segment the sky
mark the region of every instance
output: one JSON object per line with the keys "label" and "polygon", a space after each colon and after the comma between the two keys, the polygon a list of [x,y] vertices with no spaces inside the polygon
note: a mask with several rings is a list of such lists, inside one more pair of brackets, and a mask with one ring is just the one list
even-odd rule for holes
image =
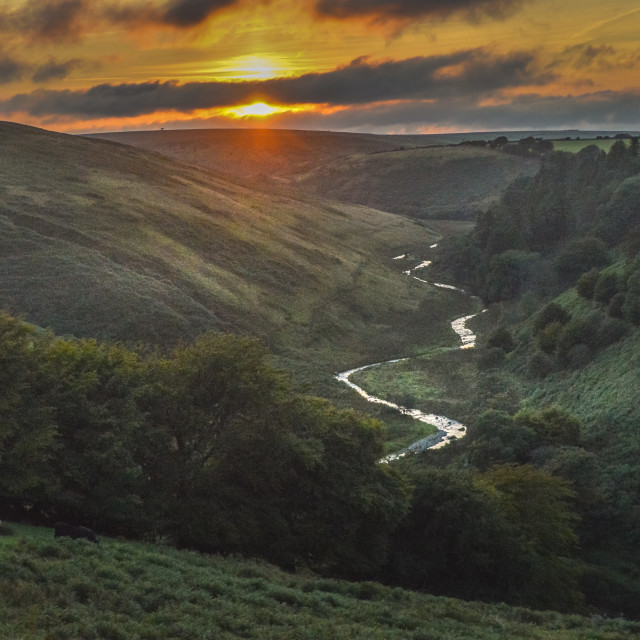
{"label": "sky", "polygon": [[640,4],[635,0],[261,0],[0,0],[0,119],[71,133],[170,128],[236,127],[269,127],[383,133],[429,133],[550,129],[640,130]]}

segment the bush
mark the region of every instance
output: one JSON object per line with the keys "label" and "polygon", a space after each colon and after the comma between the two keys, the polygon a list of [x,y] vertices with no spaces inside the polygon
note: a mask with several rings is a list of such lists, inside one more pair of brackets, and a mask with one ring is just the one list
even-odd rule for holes
{"label": "bush", "polygon": [[594,292],[600,273],[597,268],[594,268],[580,276],[576,284],[576,289],[579,295],[584,298],[590,300],[594,298]]}
{"label": "bush", "polygon": [[545,326],[543,330],[538,333],[537,340],[539,348],[545,353],[550,354],[555,351],[560,333],[562,330],[562,325],[558,322],[551,322]]}
{"label": "bush", "polygon": [[554,370],[554,361],[552,357],[542,352],[536,352],[530,359],[527,366],[527,370],[530,377],[537,378],[544,378]]}
{"label": "bush", "polygon": [[515,342],[509,330],[504,327],[500,327],[492,332],[487,339],[487,346],[501,349],[505,352],[511,352],[515,347]]}
{"label": "bush", "polygon": [[607,305],[611,299],[618,291],[618,279],[616,273],[607,272],[601,273],[597,280],[594,288],[593,297],[594,300],[604,305]]}
{"label": "bush", "polygon": [[533,325],[535,335],[551,323],[556,322],[563,326],[565,324],[570,320],[571,316],[566,310],[556,303],[553,302],[546,305],[537,315]]}
{"label": "bush", "polygon": [[491,347],[482,351],[478,359],[478,367],[481,369],[487,369],[501,366],[505,360],[505,353],[503,349],[496,347]]}

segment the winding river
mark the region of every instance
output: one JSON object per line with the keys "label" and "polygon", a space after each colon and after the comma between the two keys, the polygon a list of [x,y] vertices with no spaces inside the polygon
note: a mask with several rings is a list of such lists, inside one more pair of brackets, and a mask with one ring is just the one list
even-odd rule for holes
{"label": "winding river", "polygon": [[[388,455],[379,461],[386,463],[401,458],[411,453],[443,447],[450,441],[463,437],[466,433],[466,426],[459,422],[445,416],[425,413],[417,409],[410,409],[371,395],[350,380],[350,376],[357,372],[387,364],[405,361],[409,358],[400,358],[366,365],[336,374],[335,378],[344,383],[357,392],[369,402],[386,406],[396,410],[419,421],[433,425],[438,429],[437,433],[421,439],[401,450]],[[466,349],[475,347],[476,336],[466,325],[467,321],[476,316],[477,313],[458,318],[451,323],[452,328],[460,338],[462,343],[459,349]],[[430,282],[416,276],[414,272],[429,266],[432,261],[426,260],[404,273],[417,280],[433,286],[465,293],[462,289],[446,284]],[[398,256],[393,260],[405,259],[406,255]]]}

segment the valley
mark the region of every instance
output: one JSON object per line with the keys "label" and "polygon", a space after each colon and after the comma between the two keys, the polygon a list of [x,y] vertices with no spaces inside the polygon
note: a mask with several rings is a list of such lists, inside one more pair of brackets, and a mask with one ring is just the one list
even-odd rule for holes
{"label": "valley", "polygon": [[[45,525],[53,518],[87,523],[109,537],[154,541],[207,554],[253,558],[327,581],[346,579],[388,596],[405,589],[458,599],[573,613],[579,628],[591,615],[637,617],[640,588],[637,572],[638,509],[637,350],[640,297],[637,139],[558,152],[536,142],[515,143],[517,154],[482,144],[438,146],[435,137],[264,131],[152,132],[76,137],[0,122],[0,383],[0,443],[2,519]],[[33,543],[30,552],[45,558],[66,552]],[[285,606],[308,600],[287,591]],[[612,637],[631,637],[621,624]]]}

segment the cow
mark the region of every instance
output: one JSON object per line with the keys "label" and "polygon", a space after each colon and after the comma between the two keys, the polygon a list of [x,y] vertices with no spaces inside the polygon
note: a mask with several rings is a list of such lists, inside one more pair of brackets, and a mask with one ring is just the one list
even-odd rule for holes
{"label": "cow", "polygon": [[99,543],[99,541],[92,530],[83,526],[75,526],[62,522],[56,522],[54,525],[54,532],[55,538],[62,537],[69,537],[73,539],[83,538],[95,543]]}

